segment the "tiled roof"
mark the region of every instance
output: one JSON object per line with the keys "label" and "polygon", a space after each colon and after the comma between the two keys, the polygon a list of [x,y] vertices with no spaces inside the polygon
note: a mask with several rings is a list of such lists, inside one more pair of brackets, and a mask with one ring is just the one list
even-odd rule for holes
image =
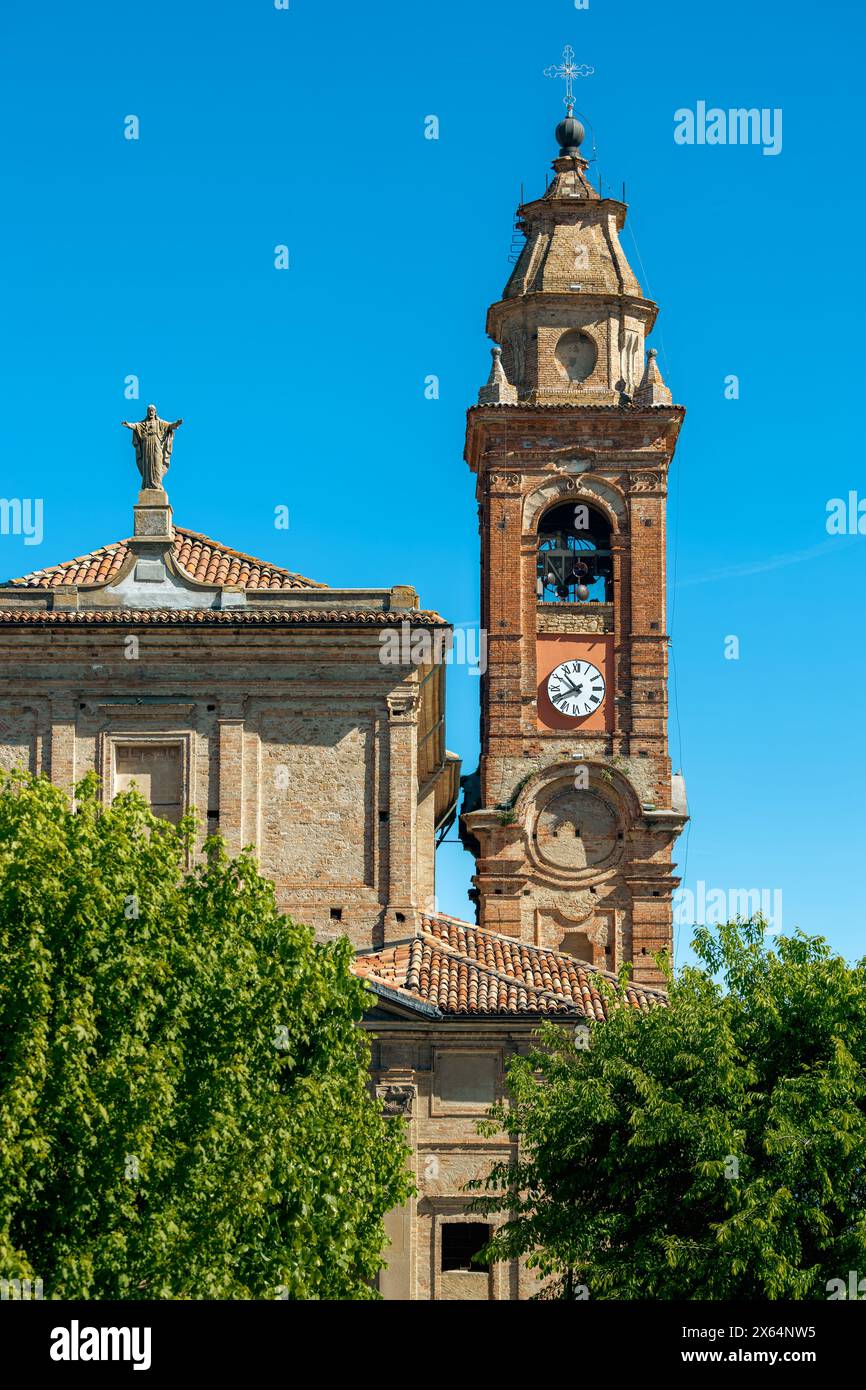
{"label": "tiled roof", "polygon": [[[556,411],[594,411],[619,414],[626,418],[637,418],[642,411],[673,411],[685,415],[685,407],[677,404],[647,406],[625,407],[618,405],[605,405],[594,402],[562,402],[556,401],[555,405]],[[505,409],[511,412],[551,413],[551,405],[546,403],[532,403],[520,401],[513,403],[478,403],[467,408],[472,412]]]}
{"label": "tiled roof", "polygon": [[[287,590],[324,589],[328,586],[230,548],[201,534],[174,526],[173,556],[189,577],[201,583],[220,585],[237,585],[249,590]],[[88,554],[60,564],[40,569],[8,582],[16,586],[45,589],[74,585],[83,586],[107,584],[119,571],[129,555],[128,539],[99,548]]]}
{"label": "tiled roof", "polygon": [[357,627],[393,627],[395,623],[408,622],[412,628],[447,626],[446,620],[433,610],[384,611],[371,609],[294,608],[164,609],[148,609],[34,610],[24,606],[20,608],[0,610],[0,626],[46,626],[138,624],[157,626],[221,625],[238,626],[331,625]]}
{"label": "tiled roof", "polygon": [[599,970],[567,954],[547,950],[439,914],[423,918],[417,935],[392,947],[356,956],[355,969],[359,976],[413,1000],[437,1006],[443,1015],[579,1016],[603,1022],[611,1006],[598,986],[602,978],[618,988],[620,1004],[640,1010],[667,1003],[664,992],[632,985],[620,991],[614,975]]}

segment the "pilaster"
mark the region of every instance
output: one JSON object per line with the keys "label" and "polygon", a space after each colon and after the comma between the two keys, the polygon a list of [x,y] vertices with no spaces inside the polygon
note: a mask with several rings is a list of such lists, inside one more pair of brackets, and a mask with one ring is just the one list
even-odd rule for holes
{"label": "pilaster", "polygon": [[228,852],[235,856],[244,847],[244,818],[243,814],[245,790],[244,763],[244,739],[245,721],[243,701],[223,700],[220,705],[217,723],[219,754],[219,830],[225,840]]}
{"label": "pilaster", "polygon": [[399,940],[413,933],[418,922],[416,866],[417,768],[417,732],[420,694],[416,685],[408,683],[387,696],[388,724],[388,792],[389,796],[388,847],[388,901],[384,917],[384,943]]}

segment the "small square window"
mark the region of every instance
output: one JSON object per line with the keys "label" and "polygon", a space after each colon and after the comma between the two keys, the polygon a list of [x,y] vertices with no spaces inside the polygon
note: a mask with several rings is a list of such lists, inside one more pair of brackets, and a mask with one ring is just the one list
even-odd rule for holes
{"label": "small square window", "polygon": [[459,1271],[487,1273],[489,1267],[477,1259],[478,1253],[490,1239],[490,1228],[487,1224],[476,1222],[447,1222],[442,1225],[441,1266],[442,1272]]}
{"label": "small square window", "polygon": [[338,907],[330,907],[330,920],[339,922],[342,921],[343,908]]}

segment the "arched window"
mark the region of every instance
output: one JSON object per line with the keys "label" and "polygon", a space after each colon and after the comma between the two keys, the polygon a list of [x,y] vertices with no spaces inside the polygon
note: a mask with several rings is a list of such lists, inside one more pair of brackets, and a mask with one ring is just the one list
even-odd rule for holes
{"label": "arched window", "polygon": [[603,514],[584,503],[560,503],[544,514],[539,523],[537,561],[537,594],[540,602],[611,602],[613,595],[610,526]]}

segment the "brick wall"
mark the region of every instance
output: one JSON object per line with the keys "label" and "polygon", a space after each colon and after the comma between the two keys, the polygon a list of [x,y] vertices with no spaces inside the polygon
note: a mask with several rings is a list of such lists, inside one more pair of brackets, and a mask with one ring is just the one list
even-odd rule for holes
{"label": "brick wall", "polygon": [[[599,409],[564,407],[483,406],[469,411],[467,457],[477,472],[482,564],[482,618],[488,630],[489,667],[482,684],[481,808],[464,818],[480,849],[476,868],[479,920],[490,928],[558,949],[579,948],[588,960],[613,969],[632,958],[637,980],[661,981],[651,956],[672,939],[673,843],[683,820],[671,812],[671,769],[667,741],[667,656],[665,566],[666,475],[683,412],[676,407]],[[612,604],[539,604],[536,592],[537,524],[547,509],[563,502],[585,503],[606,516],[611,527]],[[609,634],[612,650],[605,704],[607,728],[576,720],[570,727],[548,728],[538,712],[537,637],[603,634]],[[576,768],[583,766],[589,779],[583,790],[606,799],[617,819],[620,834],[614,853],[603,863],[563,872],[542,861],[537,848],[538,807],[551,790],[574,784]]]}

